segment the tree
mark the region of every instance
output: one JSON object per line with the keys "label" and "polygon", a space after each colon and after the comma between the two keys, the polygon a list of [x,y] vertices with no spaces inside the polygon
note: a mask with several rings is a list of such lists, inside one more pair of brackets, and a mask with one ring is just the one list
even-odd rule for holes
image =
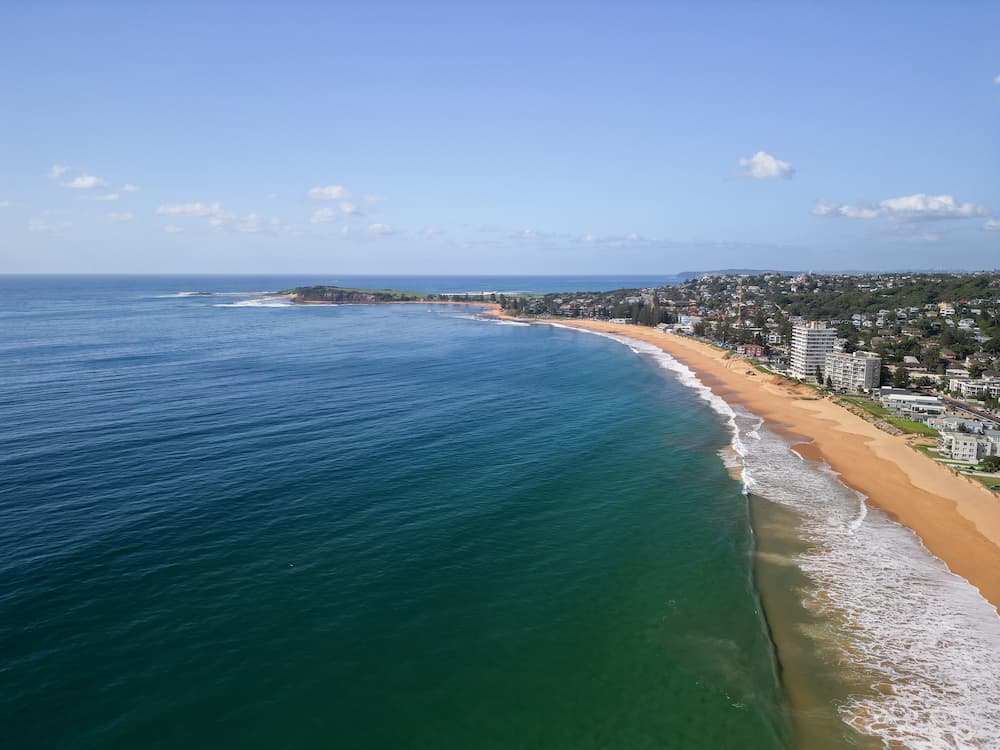
{"label": "tree", "polygon": [[895,388],[906,388],[909,383],[909,373],[905,367],[900,366],[895,369],[892,378],[892,386]]}
{"label": "tree", "polygon": [[1000,471],[1000,456],[991,455],[983,458],[979,468],[983,471],[994,473]]}
{"label": "tree", "polygon": [[832,389],[833,387],[833,383],[832,379],[830,375],[827,375],[826,380],[826,387]]}
{"label": "tree", "polygon": [[815,372],[815,377],[818,384],[823,384],[823,377],[822,368],[817,364]]}

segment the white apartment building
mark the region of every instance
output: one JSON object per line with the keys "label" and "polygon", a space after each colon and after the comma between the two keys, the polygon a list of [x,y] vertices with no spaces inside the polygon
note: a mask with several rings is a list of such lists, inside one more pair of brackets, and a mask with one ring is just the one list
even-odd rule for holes
{"label": "white apartment building", "polygon": [[959,392],[963,398],[1000,398],[1000,378],[986,378],[978,380],[970,380],[958,378],[950,379],[949,386],[951,390]]}
{"label": "white apartment building", "polygon": [[869,392],[880,384],[881,370],[881,358],[876,354],[870,352],[858,351],[853,353],[835,352],[826,353],[823,368],[824,379],[828,379],[835,389],[853,392]]}
{"label": "white apartment building", "polygon": [[825,358],[827,354],[833,351],[836,337],[836,330],[817,323],[811,323],[804,325],[794,326],[792,330],[792,338],[790,350],[790,371],[792,376],[804,380],[815,379],[817,370],[822,371],[825,363]]}
{"label": "white apartment building", "polygon": [[961,432],[941,432],[938,439],[938,447],[941,455],[954,460],[975,463],[987,456],[1000,455],[1000,431],[987,429],[980,435]]}
{"label": "white apartment building", "polygon": [[926,422],[928,418],[944,416],[947,410],[946,404],[936,397],[911,392],[904,389],[882,389],[880,395],[882,405],[891,410],[895,415],[915,421]]}
{"label": "white apartment building", "polygon": [[944,432],[939,434],[938,444],[939,453],[943,456],[959,461],[970,463],[977,463],[984,455],[983,450],[985,441],[981,441],[977,435],[958,432]]}

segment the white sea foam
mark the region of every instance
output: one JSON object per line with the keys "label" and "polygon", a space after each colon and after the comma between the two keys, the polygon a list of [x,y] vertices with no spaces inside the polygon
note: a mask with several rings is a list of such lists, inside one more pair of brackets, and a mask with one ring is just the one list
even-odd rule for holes
{"label": "white sea foam", "polygon": [[732,451],[741,458],[744,489],[795,510],[802,519],[802,532],[810,545],[796,562],[815,585],[804,604],[829,622],[843,624],[832,633],[817,634],[817,648],[832,648],[844,663],[870,676],[873,693],[851,696],[839,709],[844,722],[881,740],[885,746],[920,750],[1000,748],[1000,616],[970,583],[953,573],[926,549],[914,533],[864,503],[864,496],[845,486],[827,465],[804,460],[785,439],[764,427],[761,419],[742,410],[735,410],[700,381],[694,372],[654,346],[613,334],[597,333],[628,346],[635,352],[650,355],[724,417],[732,431]]}
{"label": "white sea foam", "polygon": [[[262,297],[264,298],[247,299],[234,302],[222,303],[217,303],[212,306],[217,307],[295,307],[294,303],[283,297]],[[337,306],[332,304],[318,306]]]}
{"label": "white sea foam", "polygon": [[501,319],[486,315],[476,314],[456,314],[451,316],[456,318],[467,319],[485,322],[497,325],[524,327],[530,327],[531,323]]}
{"label": "white sea foam", "polygon": [[275,292],[260,291],[254,292],[231,292],[209,291],[182,291],[180,292],[167,294],[155,295],[155,298],[165,299],[170,298],[209,297],[244,297],[254,295],[271,295]]}

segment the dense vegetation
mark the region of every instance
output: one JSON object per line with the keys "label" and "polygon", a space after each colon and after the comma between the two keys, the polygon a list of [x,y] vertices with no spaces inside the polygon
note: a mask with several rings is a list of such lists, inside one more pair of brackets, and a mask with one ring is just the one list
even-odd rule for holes
{"label": "dense vegetation", "polygon": [[428,296],[393,290],[370,290],[320,285],[293,288],[280,293],[290,295],[294,301],[301,302],[385,302],[418,301],[425,300]]}

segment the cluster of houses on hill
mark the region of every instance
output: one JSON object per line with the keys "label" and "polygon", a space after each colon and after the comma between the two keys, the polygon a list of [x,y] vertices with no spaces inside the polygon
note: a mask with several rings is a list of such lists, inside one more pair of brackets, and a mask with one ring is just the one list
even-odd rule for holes
{"label": "cluster of houses on hill", "polygon": [[595,318],[619,323],[654,326],[665,332],[697,337],[733,351],[733,356],[747,358],[788,377],[820,385],[838,393],[868,395],[896,417],[928,425],[942,436],[938,448],[943,459],[971,462],[1000,454],[1000,273],[948,274],[797,274],[732,272],[706,274],[677,285],[607,292],[556,294],[518,299],[516,311],[546,317]]}

